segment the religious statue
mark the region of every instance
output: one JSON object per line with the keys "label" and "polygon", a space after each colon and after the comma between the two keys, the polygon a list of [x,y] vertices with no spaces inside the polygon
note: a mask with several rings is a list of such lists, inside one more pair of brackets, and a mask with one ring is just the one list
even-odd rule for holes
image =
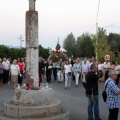
{"label": "religious statue", "polygon": [[57,43],[56,48],[56,52],[60,52],[60,48],[61,48],[59,44],[60,43]]}

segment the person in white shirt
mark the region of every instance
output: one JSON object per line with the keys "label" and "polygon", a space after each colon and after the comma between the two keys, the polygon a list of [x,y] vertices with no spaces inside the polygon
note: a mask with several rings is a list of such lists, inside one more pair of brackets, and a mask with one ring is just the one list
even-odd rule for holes
{"label": "person in white shirt", "polygon": [[65,89],[70,88],[72,79],[72,65],[68,63],[70,62],[67,60],[66,61],[64,66],[65,80]]}
{"label": "person in white shirt", "polygon": [[2,61],[3,67],[3,84],[7,84],[8,83],[9,75],[10,62],[7,60],[5,59],[7,58],[3,58],[3,63]]}
{"label": "person in white shirt", "polygon": [[14,84],[14,90],[17,86],[18,80],[18,75],[20,74],[21,76],[19,66],[17,64],[17,60],[13,60],[13,65],[12,63],[10,67],[11,79]]}
{"label": "person in white shirt", "polygon": [[98,66],[98,72],[97,73],[99,77],[102,77],[103,76],[104,78],[103,73],[105,74],[105,71],[103,70],[104,66],[105,65],[101,62],[103,61],[99,61]]}
{"label": "person in white shirt", "polygon": [[82,76],[82,82],[85,83],[85,81],[86,83],[85,76],[89,70],[90,66],[90,62],[88,61],[87,60],[86,56],[82,62],[81,68]]}

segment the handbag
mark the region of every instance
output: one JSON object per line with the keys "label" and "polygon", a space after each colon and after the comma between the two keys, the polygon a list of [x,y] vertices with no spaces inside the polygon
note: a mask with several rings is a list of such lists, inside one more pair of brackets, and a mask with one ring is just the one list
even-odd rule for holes
{"label": "handbag", "polygon": [[105,88],[102,93],[103,101],[106,102],[107,96],[106,90],[108,82],[107,82],[105,86]]}

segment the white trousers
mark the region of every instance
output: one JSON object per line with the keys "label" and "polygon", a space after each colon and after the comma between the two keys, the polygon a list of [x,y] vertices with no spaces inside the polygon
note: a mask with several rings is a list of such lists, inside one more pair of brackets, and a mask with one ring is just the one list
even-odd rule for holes
{"label": "white trousers", "polygon": [[57,78],[58,76],[58,81],[63,81],[63,73],[62,72],[59,74],[58,74]]}
{"label": "white trousers", "polygon": [[79,78],[79,74],[76,72],[74,73],[76,85],[78,85]]}
{"label": "white trousers", "polygon": [[68,75],[68,73],[65,73],[65,87],[70,87],[71,86],[72,76]]}
{"label": "white trousers", "polygon": [[86,73],[84,71],[82,74],[82,82],[85,82],[86,83],[85,77]]}

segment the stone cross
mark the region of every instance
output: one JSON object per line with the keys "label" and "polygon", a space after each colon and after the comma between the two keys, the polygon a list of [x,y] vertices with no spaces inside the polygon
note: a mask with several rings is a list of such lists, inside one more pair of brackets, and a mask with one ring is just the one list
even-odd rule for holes
{"label": "stone cross", "polygon": [[38,13],[39,12],[35,11],[35,1],[37,0],[29,0],[29,11],[26,12],[26,85],[29,86],[29,87],[35,85],[33,86],[38,87],[39,85],[38,67],[38,54],[39,56],[38,47]]}
{"label": "stone cross", "polygon": [[35,11],[35,1],[37,0],[29,0],[29,11]]}

